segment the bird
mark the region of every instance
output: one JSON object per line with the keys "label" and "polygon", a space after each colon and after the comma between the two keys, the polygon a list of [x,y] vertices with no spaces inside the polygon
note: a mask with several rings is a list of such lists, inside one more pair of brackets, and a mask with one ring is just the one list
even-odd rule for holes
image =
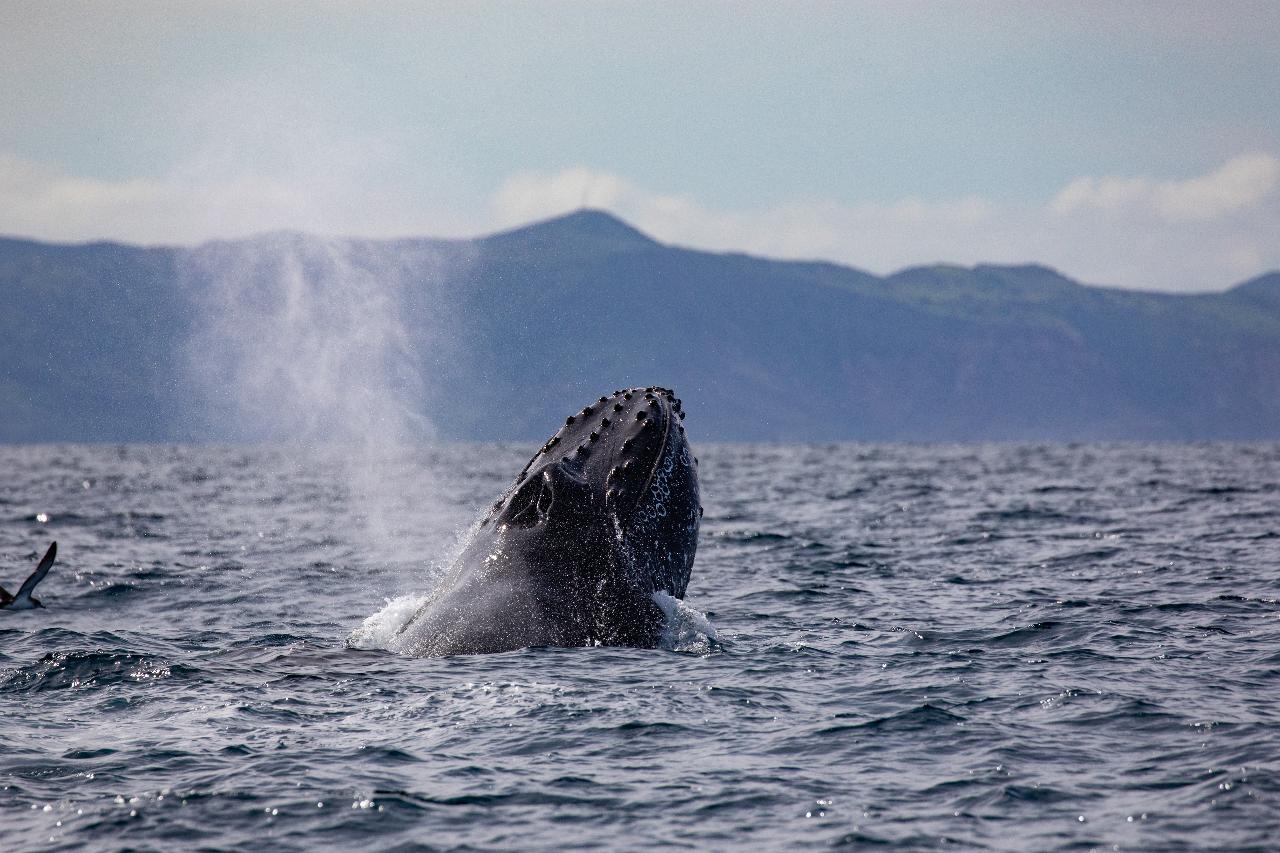
{"label": "bird", "polygon": [[33,589],[45,578],[56,558],[57,546],[56,540],[50,546],[36,568],[19,589],[16,595],[12,595],[0,586],[0,609],[22,610],[27,609],[44,608],[43,604],[32,596]]}

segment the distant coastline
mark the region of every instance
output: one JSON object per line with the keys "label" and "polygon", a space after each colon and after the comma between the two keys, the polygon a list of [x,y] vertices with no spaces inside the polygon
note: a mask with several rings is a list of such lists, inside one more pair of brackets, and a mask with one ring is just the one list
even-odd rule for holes
{"label": "distant coastline", "polygon": [[671,385],[700,413],[690,428],[699,440],[1030,441],[1280,439],[1280,273],[1265,274],[1222,293],[1178,295],[1086,286],[1042,266],[916,267],[883,277],[825,262],[795,262],[698,251],[660,244],[605,212],[581,212],[475,240],[343,240],[284,233],[187,249],[99,243],[64,245],[0,238],[0,441],[203,441],[305,438],[350,440],[379,433],[457,439],[538,439],[559,412],[580,398],[632,383]]}

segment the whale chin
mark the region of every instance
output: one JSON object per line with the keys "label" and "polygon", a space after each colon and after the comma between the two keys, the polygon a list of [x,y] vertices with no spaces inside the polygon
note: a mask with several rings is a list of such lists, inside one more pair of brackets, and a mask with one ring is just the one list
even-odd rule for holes
{"label": "whale chin", "polygon": [[494,652],[531,646],[656,645],[664,617],[653,598],[655,592],[684,596],[695,554],[700,515],[697,463],[685,434],[683,404],[670,389],[652,386],[616,390],[566,417],[564,425],[546,441],[481,520],[474,535],[438,589],[396,636],[396,650],[416,655]]}

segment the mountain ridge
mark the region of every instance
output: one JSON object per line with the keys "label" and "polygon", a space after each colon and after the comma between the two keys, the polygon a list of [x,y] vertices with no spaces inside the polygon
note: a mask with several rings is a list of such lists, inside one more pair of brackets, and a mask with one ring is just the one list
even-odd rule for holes
{"label": "mountain ridge", "polygon": [[[1266,271],[1221,289],[1197,291],[1159,291],[1082,281],[1046,264],[1031,262],[1004,264],[981,262],[968,266],[943,261],[927,264],[914,264],[880,275],[851,264],[819,258],[778,258],[737,250],[711,250],[660,241],[604,209],[581,208],[574,211],[471,237],[444,238],[427,236],[408,236],[377,238],[328,235],[293,229],[266,231],[235,238],[216,238],[190,246],[163,243],[145,244],[114,240],[58,241],[22,236],[0,234],[0,245],[23,244],[33,247],[65,248],[115,247],[144,250],[190,251],[213,246],[261,242],[281,237],[352,244],[394,245],[407,244],[450,245],[497,242],[508,239],[524,240],[534,237],[541,241],[562,238],[565,233],[589,234],[594,230],[613,233],[636,246],[659,247],[723,257],[740,257],[774,264],[837,269],[887,281],[920,271],[956,270],[977,273],[987,270],[1048,274],[1070,284],[1086,288],[1134,293],[1150,293],[1177,297],[1219,294],[1257,285],[1280,288],[1280,269]],[[583,227],[583,223],[594,223],[595,227]]]}
{"label": "mountain ridge", "polygon": [[[1280,439],[1280,273],[1267,273],[1217,293],[1169,294],[1085,285],[1041,264],[917,265],[884,277],[832,262],[772,259],[665,245],[603,211],[580,211],[470,240],[321,238],[295,232],[182,247],[141,247],[115,243],[55,244],[0,237],[0,440],[249,440],[290,438],[297,424],[270,409],[307,409],[300,390],[329,381],[338,397],[373,381],[390,406],[405,401],[445,438],[538,439],[569,409],[616,386],[656,384],[674,386],[687,400],[695,436],[739,440],[953,440]],[[279,375],[280,388],[259,405],[233,400],[238,383]],[[349,375],[337,369],[356,356],[374,360]],[[214,383],[205,361],[221,361],[224,374]]]}

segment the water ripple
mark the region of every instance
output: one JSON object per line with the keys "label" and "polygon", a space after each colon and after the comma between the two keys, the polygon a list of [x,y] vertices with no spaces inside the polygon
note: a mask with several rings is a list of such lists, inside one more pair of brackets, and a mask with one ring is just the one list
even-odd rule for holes
{"label": "water ripple", "polygon": [[688,602],[662,601],[676,625],[664,649],[531,649],[484,657],[425,660],[345,647],[344,638],[389,601],[415,601],[429,589],[477,511],[529,457],[520,445],[424,447],[354,468],[341,453],[278,448],[0,447],[0,582],[16,586],[50,537],[60,540],[60,561],[40,591],[48,610],[0,613],[0,816],[4,849],[523,849],[681,847],[716,849],[1272,849],[1280,803],[1280,445],[699,446],[706,517]]}

